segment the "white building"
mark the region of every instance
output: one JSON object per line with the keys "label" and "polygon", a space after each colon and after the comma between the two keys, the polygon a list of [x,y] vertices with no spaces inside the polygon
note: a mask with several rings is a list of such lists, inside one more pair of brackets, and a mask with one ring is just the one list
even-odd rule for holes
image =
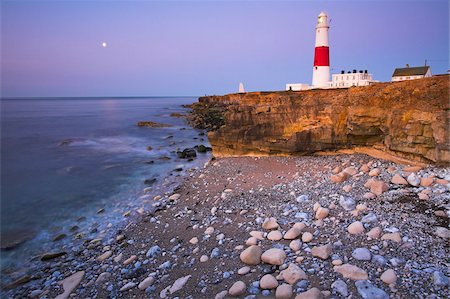
{"label": "white building", "polygon": [[426,77],[430,77],[432,76],[431,72],[431,68],[429,66],[413,67],[409,67],[409,65],[408,64],[406,68],[396,68],[392,76],[392,82],[396,81],[411,80],[418,79]]}
{"label": "white building", "polygon": [[347,72],[343,71],[339,74],[332,74],[332,80],[330,83],[330,88],[346,88],[354,86],[367,86],[380,81],[373,80],[372,74],[368,73],[366,69],[365,71],[360,70],[359,73],[357,70],[353,70],[353,72]]}

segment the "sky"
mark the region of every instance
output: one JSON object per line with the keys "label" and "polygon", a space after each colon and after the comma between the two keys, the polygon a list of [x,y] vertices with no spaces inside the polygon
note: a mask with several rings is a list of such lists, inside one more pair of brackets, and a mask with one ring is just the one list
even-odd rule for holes
{"label": "sky", "polygon": [[449,69],[449,4],[447,0],[395,1],[212,1],[41,1],[1,0],[1,97],[63,97],[114,96],[196,96],[236,92],[241,81],[247,91],[270,90],[283,90],[286,83],[311,83],[317,15],[322,11],[327,12],[331,21],[329,35],[331,73],[338,73],[342,70],[367,69],[376,80],[389,81],[394,69],[398,67],[423,65],[427,59],[433,74],[446,73]]}

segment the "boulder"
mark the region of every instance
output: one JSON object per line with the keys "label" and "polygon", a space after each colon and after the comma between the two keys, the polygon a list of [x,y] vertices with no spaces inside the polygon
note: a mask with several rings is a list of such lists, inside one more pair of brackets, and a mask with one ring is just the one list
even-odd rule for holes
{"label": "boulder", "polygon": [[266,263],[268,264],[275,265],[281,265],[283,264],[286,257],[286,255],[284,251],[280,249],[276,248],[271,248],[263,253],[261,256],[261,260]]}
{"label": "boulder", "polygon": [[311,250],[312,255],[316,257],[318,257],[324,260],[328,258],[330,255],[332,251],[332,245],[330,244],[325,244],[327,245],[317,246],[313,247]]}
{"label": "boulder", "polygon": [[261,261],[262,250],[259,246],[255,245],[252,245],[246,249],[240,254],[240,258],[242,262],[248,265],[258,265]]}

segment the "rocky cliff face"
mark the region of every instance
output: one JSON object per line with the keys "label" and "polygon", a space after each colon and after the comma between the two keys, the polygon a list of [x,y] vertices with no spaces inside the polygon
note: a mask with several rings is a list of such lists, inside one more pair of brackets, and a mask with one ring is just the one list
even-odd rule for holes
{"label": "rocky cliff face", "polygon": [[321,151],[332,151],[356,148],[377,149],[396,156],[412,160],[442,164],[448,164],[450,160],[449,121],[449,76],[439,76],[419,80],[390,83],[382,83],[366,87],[355,87],[347,89],[314,90],[295,92],[290,91],[276,92],[258,92],[201,97],[198,103],[194,104],[191,119],[196,125],[210,130],[208,136],[215,155],[219,156],[234,155],[277,155],[306,154]]}

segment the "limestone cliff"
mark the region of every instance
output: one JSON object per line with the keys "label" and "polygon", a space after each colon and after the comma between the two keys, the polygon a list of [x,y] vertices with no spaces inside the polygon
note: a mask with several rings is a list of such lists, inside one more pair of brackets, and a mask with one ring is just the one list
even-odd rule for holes
{"label": "limestone cliff", "polygon": [[201,97],[198,103],[194,104],[191,119],[195,125],[211,130],[208,135],[215,155],[260,155],[268,154],[281,155],[313,153],[319,151],[332,151],[355,148],[375,148],[399,157],[425,162],[448,164],[450,160],[449,137],[448,129],[449,121],[449,76],[445,75],[418,80],[389,83],[381,83],[365,87],[354,87],[347,89],[312,90],[306,91],[257,92]]}

